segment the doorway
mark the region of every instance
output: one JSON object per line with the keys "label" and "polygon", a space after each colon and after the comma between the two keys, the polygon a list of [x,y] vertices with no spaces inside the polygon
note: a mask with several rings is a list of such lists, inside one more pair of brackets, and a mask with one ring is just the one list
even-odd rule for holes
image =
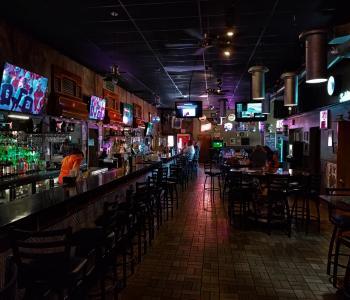
{"label": "doorway", "polygon": [[198,139],[200,146],[200,153],[199,162],[201,163],[208,162],[210,159],[210,155],[211,139],[211,135],[209,134],[200,134],[199,136],[198,134]]}
{"label": "doorway", "polygon": [[321,146],[320,141],[321,143],[320,136],[320,128],[318,127],[312,127],[310,128],[309,139],[309,168],[312,173],[318,174],[320,171],[320,150]]}

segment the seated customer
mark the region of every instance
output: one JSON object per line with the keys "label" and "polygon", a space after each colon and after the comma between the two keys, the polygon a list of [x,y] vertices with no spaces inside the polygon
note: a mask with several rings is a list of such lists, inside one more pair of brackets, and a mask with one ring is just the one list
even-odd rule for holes
{"label": "seated customer", "polygon": [[267,160],[267,154],[263,147],[261,145],[257,145],[254,150],[251,154],[250,158],[251,164],[253,168],[261,168],[266,166]]}
{"label": "seated customer", "polygon": [[70,151],[70,154],[65,157],[62,161],[61,169],[60,174],[58,178],[58,181],[61,185],[63,182],[63,177],[72,176],[78,176],[78,175],[80,171],[80,165],[84,158],[84,155],[82,151],[78,149],[74,148]]}

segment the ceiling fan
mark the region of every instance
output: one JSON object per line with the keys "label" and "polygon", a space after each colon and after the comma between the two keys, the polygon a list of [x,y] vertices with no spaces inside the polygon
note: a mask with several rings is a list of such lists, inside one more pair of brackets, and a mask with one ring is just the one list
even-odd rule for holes
{"label": "ceiling fan", "polygon": [[189,29],[185,29],[185,32],[193,38],[194,38],[199,41],[196,43],[183,43],[165,44],[166,47],[169,48],[186,49],[191,48],[198,48],[193,54],[193,55],[198,56],[202,55],[204,52],[213,47],[221,48],[226,47],[227,47],[231,44],[231,40],[222,36],[218,35],[214,36],[207,33],[202,34],[198,31],[192,28],[187,28]]}
{"label": "ceiling fan", "polygon": [[217,79],[217,86],[214,88],[208,88],[207,87],[206,92],[208,95],[223,96],[228,92],[230,91],[222,89],[222,81],[221,79]]}
{"label": "ceiling fan", "polygon": [[119,66],[114,64],[110,67],[110,71],[109,72],[104,74],[103,80],[108,82],[112,82],[114,85],[118,84],[118,82],[122,79],[123,79],[121,75],[123,73],[127,73],[125,72],[120,72],[119,70]]}

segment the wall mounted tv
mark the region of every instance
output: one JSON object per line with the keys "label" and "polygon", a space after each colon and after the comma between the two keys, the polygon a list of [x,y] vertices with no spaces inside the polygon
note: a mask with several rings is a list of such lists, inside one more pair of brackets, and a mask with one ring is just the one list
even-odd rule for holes
{"label": "wall mounted tv", "polygon": [[2,78],[0,92],[0,109],[8,111],[17,112],[35,115],[40,115],[44,113],[46,106],[47,99],[46,94],[48,86],[48,79],[44,77],[9,63],[5,63]]}
{"label": "wall mounted tv", "polygon": [[266,115],[262,113],[262,102],[258,102],[254,101],[254,102],[235,102],[236,120],[238,122],[247,122],[262,121],[266,121],[267,117]]}
{"label": "wall mounted tv", "polygon": [[106,100],[98,97],[96,96],[91,96],[90,101],[90,107],[89,114],[89,118],[93,120],[103,120],[105,116]]}
{"label": "wall mounted tv", "polygon": [[122,116],[123,124],[125,124],[127,126],[133,126],[133,105],[131,104],[126,103],[122,103]]}
{"label": "wall mounted tv", "polygon": [[178,118],[197,118],[202,117],[202,102],[200,101],[188,101],[186,102],[175,102],[175,106],[176,116]]}

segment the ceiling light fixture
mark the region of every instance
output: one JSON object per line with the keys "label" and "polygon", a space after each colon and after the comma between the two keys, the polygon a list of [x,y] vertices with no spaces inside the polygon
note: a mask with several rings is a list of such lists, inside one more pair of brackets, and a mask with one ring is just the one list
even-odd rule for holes
{"label": "ceiling light fixture", "polygon": [[9,114],[8,117],[14,119],[29,120],[30,117],[29,116],[21,115],[13,114]]}
{"label": "ceiling light fixture", "polygon": [[119,13],[115,11],[111,11],[110,14],[112,17],[116,17],[120,14]]}
{"label": "ceiling light fixture", "polygon": [[306,83],[313,84],[325,82],[327,81],[327,35],[328,31],[323,29],[310,30],[312,31],[303,32],[298,39],[305,40],[306,68]]}
{"label": "ceiling light fixture", "polygon": [[284,81],[284,88],[285,86],[284,93],[284,106],[290,107],[299,105],[298,104],[298,76],[296,73],[292,72],[282,73],[281,77]]}
{"label": "ceiling light fixture", "polygon": [[227,50],[224,51],[224,56],[229,57],[231,56],[231,51],[227,49]]}
{"label": "ceiling light fixture", "polygon": [[269,71],[268,67],[262,66],[252,66],[254,67],[249,68],[248,72],[252,74],[251,83],[251,95],[253,100],[261,100],[265,99],[265,73]]}
{"label": "ceiling light fixture", "polygon": [[230,31],[227,31],[226,35],[229,37],[231,37],[235,34],[234,33],[232,30],[228,30]]}

